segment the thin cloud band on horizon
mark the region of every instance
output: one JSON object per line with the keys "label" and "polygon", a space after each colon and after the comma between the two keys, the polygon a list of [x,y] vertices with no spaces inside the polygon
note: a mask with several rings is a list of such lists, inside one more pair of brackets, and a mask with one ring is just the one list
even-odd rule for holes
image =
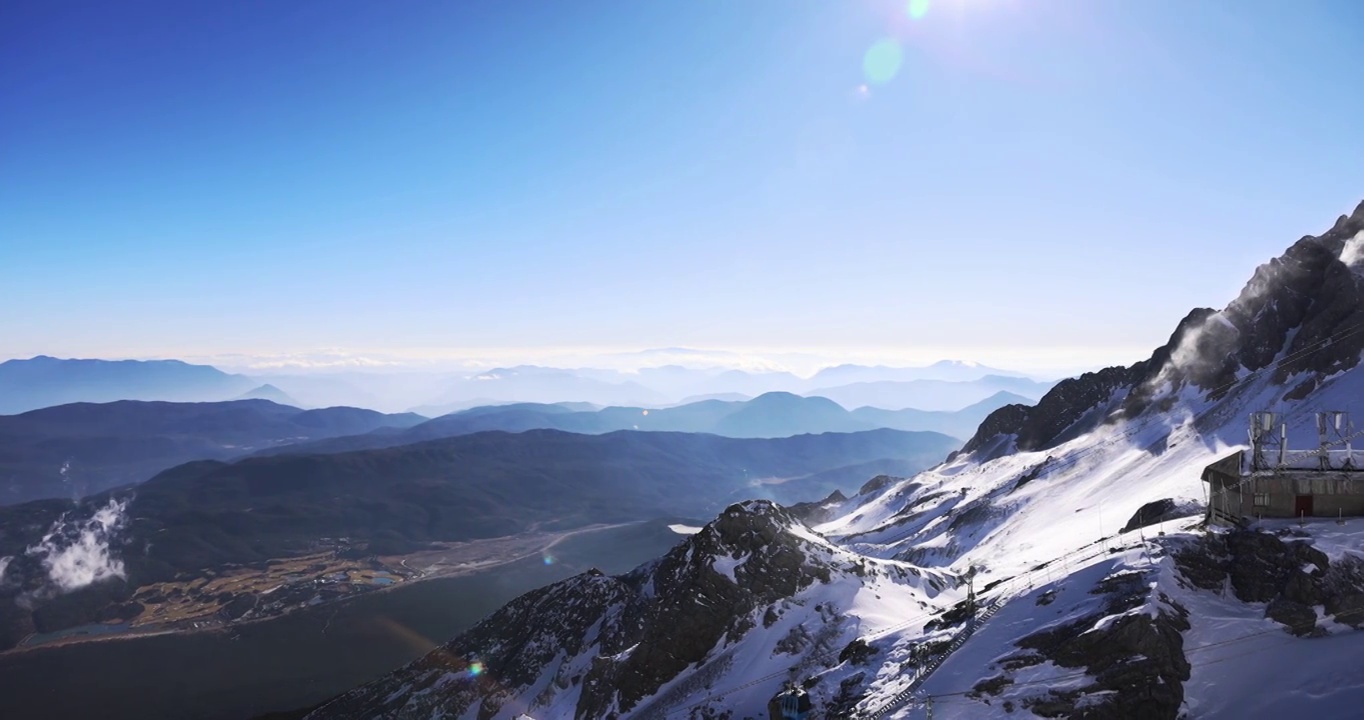
{"label": "thin cloud band on horizon", "polygon": [[[145,352],[122,352],[71,354],[66,357],[147,360],[173,359],[241,373],[386,372],[454,372],[520,365],[610,369],[625,372],[670,365],[698,368],[738,369],[753,372],[786,372],[807,377],[821,369],[846,364],[898,367],[925,367],[941,361],[954,361],[1043,376],[1062,377],[1113,365],[1129,365],[1149,355],[1151,348],[1127,347],[947,347],[893,348],[856,347],[844,348],[776,347],[727,348],[683,347],[651,348],[567,346],[549,347],[356,349],[318,348],[313,350],[236,352],[192,350]],[[38,354],[58,355],[51,352],[12,356],[18,360]]]}

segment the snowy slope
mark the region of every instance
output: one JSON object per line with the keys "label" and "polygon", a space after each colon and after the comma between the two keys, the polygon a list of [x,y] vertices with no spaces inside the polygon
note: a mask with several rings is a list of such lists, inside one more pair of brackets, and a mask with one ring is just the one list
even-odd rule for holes
{"label": "snowy slope", "polygon": [[[1324,616],[1318,624],[1322,636],[1308,639],[1287,634],[1283,625],[1265,617],[1265,604],[1240,601],[1231,591],[1213,591],[1190,586],[1170,552],[1196,541],[1202,532],[1172,532],[1168,536],[1105,557],[1047,581],[1040,581],[1013,600],[924,684],[922,696],[934,696],[935,718],[1026,717],[1028,703],[1089,686],[1095,680],[1092,668],[1059,667],[1051,661],[1009,672],[1010,661],[1020,658],[1019,639],[1079,621],[1080,629],[1102,629],[1126,614],[1186,614],[1188,626],[1182,633],[1181,653],[1191,672],[1183,684],[1185,718],[1309,717],[1332,720],[1358,717],[1358,709],[1364,701],[1364,675],[1357,671],[1364,659],[1364,638],[1358,630]],[[1307,542],[1337,560],[1352,554],[1364,557],[1364,520],[1355,520],[1340,528],[1331,523],[1306,528]],[[1114,615],[1103,612],[1105,597],[1093,591],[1106,579],[1130,573],[1138,575],[1143,585],[1141,603]],[[1008,678],[998,692],[980,692],[982,680]],[[908,706],[889,717],[917,717]]]}
{"label": "snowy slope", "polygon": [[[716,712],[735,707],[762,708],[783,682],[826,671],[856,638],[906,630],[906,619],[925,621],[961,597],[945,576],[892,560],[868,559],[826,541],[788,513],[765,500],[735,505],[657,562],[615,579],[589,573],[523,596],[441,650],[394,675],[335,700],[312,717],[504,717],[665,717]],[[816,689],[823,704],[834,702],[838,683],[852,673],[840,665],[838,675]]]}
{"label": "snowy slope", "polygon": [[[1364,243],[1363,204],[1322,236],[1301,239],[1283,256],[1260,268],[1240,296],[1221,311],[1194,310],[1146,361],[1061,382],[1035,406],[1008,406],[993,413],[959,455],[913,478],[874,483],[854,498],[820,503],[815,527],[766,503],[738,504],[659,561],[619,578],[580,577],[519,599],[435,655],[319,709],[314,718],[353,717],[718,718],[765,717],[768,702],[787,680],[805,683],[822,717],[918,717],[914,703],[933,695],[937,717],[1251,717],[1270,707],[1293,716],[1346,717],[1364,701],[1359,661],[1364,653],[1364,585],[1364,520],[1216,536],[1201,530],[1203,467],[1245,444],[1247,415],[1262,408],[1280,412],[1299,428],[1318,410],[1351,410],[1364,419],[1364,287],[1357,248]],[[1120,533],[1143,507],[1164,500],[1164,521]],[[973,586],[991,617],[978,624],[964,601]]]}
{"label": "snowy slope", "polygon": [[[1113,536],[1145,504],[1168,497],[1177,506],[1201,506],[1205,497],[1199,474],[1206,465],[1245,444],[1247,415],[1266,408],[1284,413],[1291,425],[1303,427],[1319,409],[1364,411],[1364,373],[1358,369],[1360,276],[1339,259],[1364,233],[1363,205],[1321,238],[1304,238],[1288,255],[1262,268],[1238,299],[1221,312],[1195,312],[1151,360],[1130,369],[1062,384],[1029,413],[1035,416],[1050,401],[1054,407],[1068,394],[1094,401],[1074,404],[1038,433],[1039,423],[1010,417],[1008,408],[988,419],[965,453],[934,469],[887,488],[878,498],[850,500],[837,518],[815,528],[846,547],[871,557],[894,558],[959,574],[975,566],[979,584],[1015,577],[1051,559],[1076,554],[1100,538]],[[1228,686],[1216,669],[1191,679],[1186,709],[1195,717],[1236,717],[1237,704],[1221,699]],[[952,658],[924,689],[980,673],[979,663]],[[1210,641],[1235,630],[1208,626],[1194,620],[1189,641]],[[1340,641],[1346,652],[1361,653],[1364,637]],[[1364,553],[1364,536],[1354,536],[1356,552]],[[1243,610],[1265,624],[1261,610]],[[1287,676],[1277,676],[1280,687],[1290,688]],[[987,642],[985,632],[966,644]],[[1309,446],[1300,434],[1296,446]],[[1007,622],[1008,609],[995,622]],[[1004,634],[1017,638],[1022,628]],[[1127,383],[1111,383],[1116,374]]]}

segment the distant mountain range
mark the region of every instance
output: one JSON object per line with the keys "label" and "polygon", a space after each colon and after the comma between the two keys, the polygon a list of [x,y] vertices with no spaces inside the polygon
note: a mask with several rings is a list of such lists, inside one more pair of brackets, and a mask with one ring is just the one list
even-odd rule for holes
{"label": "distant mountain range", "polygon": [[258,399],[213,403],[185,403],[126,401],[99,404],[76,403],[0,417],[0,504],[12,504],[43,498],[77,497],[147,479],[159,471],[192,460],[240,457],[274,445],[370,432],[382,428],[406,428],[426,420],[419,415],[387,415],[369,410],[344,407],[304,410]]}
{"label": "distant mountain range", "polygon": [[1004,390],[1034,401],[1052,386],[1009,371],[950,360],[919,368],[847,365],[826,368],[806,379],[787,372],[764,372],[671,366],[644,368],[632,372],[590,368],[568,369],[525,365],[468,372],[321,372],[313,374],[229,374],[212,367],[171,360],[138,361],[76,360],[42,356],[0,363],[0,415],[77,402],[109,402],[117,400],[153,400],[187,402],[211,402],[256,397],[301,407],[355,406],[389,412],[410,411],[433,417],[486,404],[585,402],[597,405],[658,408],[704,398],[743,400],[774,391],[829,398],[849,408],[869,406],[891,409],[958,410]]}
{"label": "distant mountain range", "polygon": [[969,362],[944,360],[925,367],[904,367],[866,366],[847,364],[822,369],[809,379],[809,385],[816,387],[833,386],[857,383],[893,381],[898,382],[921,381],[966,382],[992,376],[1000,377],[1027,378],[1024,374]]}
{"label": "distant mountain range", "polygon": [[774,392],[746,401],[707,400],[666,408],[618,407],[598,408],[577,403],[548,404],[522,403],[478,407],[453,413],[405,429],[387,428],[357,436],[339,437],[296,445],[271,448],[260,453],[331,452],[381,448],[493,430],[519,432],[536,429],[553,429],[586,434],[600,434],[621,430],[695,432],[742,438],[772,438],[831,432],[855,432],[885,428],[909,431],[932,431],[960,439],[972,436],[985,416],[1005,405],[1031,403],[1027,398],[1001,391],[981,402],[956,411],[886,410],[867,406],[850,411],[827,399]]}
{"label": "distant mountain range", "polygon": [[494,369],[453,382],[438,402],[413,408],[422,414],[435,417],[493,401],[551,403],[567,400],[586,401],[604,405],[658,407],[685,398],[756,396],[776,391],[829,398],[848,408],[870,406],[891,409],[958,410],[1004,390],[1035,401],[1055,383],[1035,380],[1014,372],[954,361],[946,361],[922,368],[845,365],[827,368],[806,379],[787,372],[749,372],[737,370],[697,369],[674,366],[642,369],[634,373],[588,369],[568,370],[530,366]]}
{"label": "distant mountain range", "polygon": [[[848,433],[880,429],[935,432],[952,437],[959,446],[994,409],[1028,400],[1002,391],[984,401],[955,412],[860,408],[851,412],[825,398],[771,392],[747,401],[707,400],[669,408],[599,407],[584,403],[538,404],[527,403],[477,407],[431,420],[416,414],[387,415],[369,410],[345,407],[304,410],[261,399],[206,403],[126,401],[99,404],[76,403],[0,417],[0,505],[52,497],[79,497],[124,484],[141,482],[161,470],[190,460],[227,459],[254,454],[324,453],[383,448],[495,430],[518,432],[545,428],[592,435],[627,430],[705,433],[740,438],[772,438],[833,432]],[[249,394],[282,396],[273,386],[262,386]],[[901,472],[902,467],[864,468],[866,473]]]}
{"label": "distant mountain range", "polygon": [[209,366],[193,365],[176,360],[138,361],[114,361],[91,359],[59,359],[46,356],[38,356],[27,360],[11,360],[0,363],[0,414],[12,414],[40,408],[79,402],[99,403],[130,399],[186,402],[230,400],[250,391],[262,384],[244,376],[228,374]]}
{"label": "distant mountain range", "polygon": [[591,376],[595,373],[533,366],[520,366],[508,368],[497,368],[451,381],[444,392],[430,405],[419,407],[429,415],[439,415],[444,407],[458,407],[460,403],[475,399],[486,398],[499,402],[545,402],[584,401],[609,405],[656,405],[669,403],[669,397],[638,382],[618,378],[613,381]]}
{"label": "distant mountain range", "polygon": [[869,406],[889,409],[952,410],[976,403],[1002,392],[1022,397],[1027,404],[1033,403],[1055,384],[1014,376],[987,375],[973,380],[938,380],[930,379],[865,381],[836,386],[816,388],[805,394],[824,397],[850,408]]}

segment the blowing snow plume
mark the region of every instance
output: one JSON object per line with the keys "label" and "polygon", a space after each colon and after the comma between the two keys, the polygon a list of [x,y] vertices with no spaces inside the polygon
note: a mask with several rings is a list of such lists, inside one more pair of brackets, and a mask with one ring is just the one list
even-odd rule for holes
{"label": "blowing snow plume", "polygon": [[70,592],[99,581],[115,577],[125,578],[124,563],[111,554],[110,541],[123,527],[128,500],[110,499],[108,504],[100,508],[87,520],[73,520],[64,515],[56,521],[40,543],[27,549],[26,554],[40,560],[52,584],[61,592]]}

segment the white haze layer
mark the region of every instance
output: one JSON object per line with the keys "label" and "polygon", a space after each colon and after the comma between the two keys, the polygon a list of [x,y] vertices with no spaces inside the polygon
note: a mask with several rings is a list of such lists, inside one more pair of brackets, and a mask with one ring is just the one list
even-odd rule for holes
{"label": "white haze layer", "polygon": [[27,554],[40,559],[52,584],[61,592],[69,592],[109,578],[125,578],[124,563],[112,555],[109,543],[111,537],[122,527],[127,501],[111,499],[107,505],[101,508],[88,520],[71,520],[64,516],[56,521],[40,543],[27,549]]}

